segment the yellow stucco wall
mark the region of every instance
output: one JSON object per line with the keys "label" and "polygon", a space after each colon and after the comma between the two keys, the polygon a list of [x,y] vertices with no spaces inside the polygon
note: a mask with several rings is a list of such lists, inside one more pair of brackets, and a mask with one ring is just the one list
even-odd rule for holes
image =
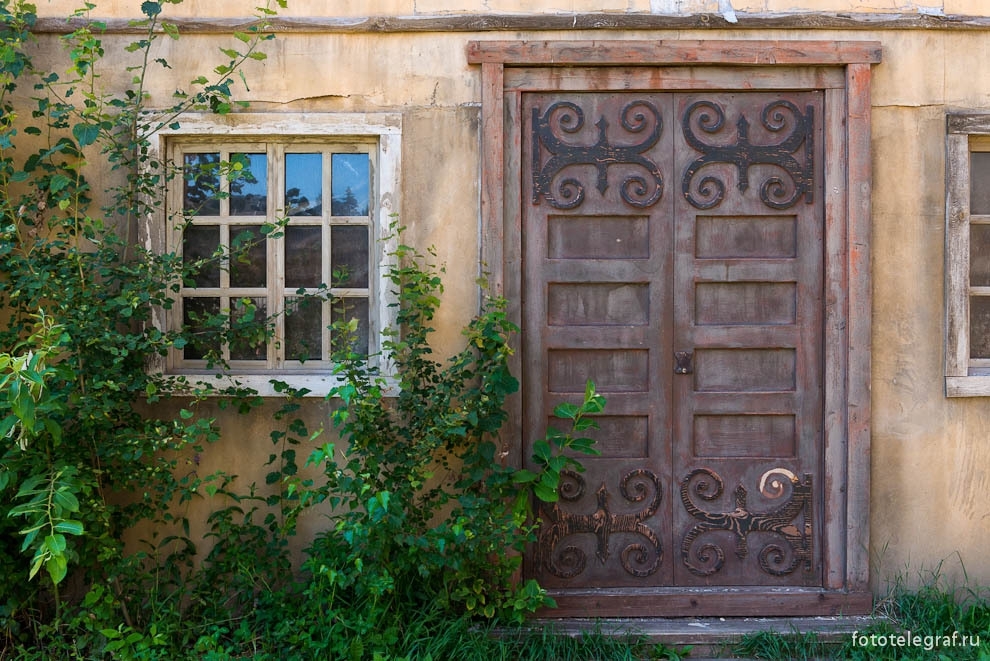
{"label": "yellow stucco wall", "polygon": [[[403,113],[402,221],[410,227],[409,239],[420,246],[435,245],[447,266],[446,293],[436,342],[442,354],[460,345],[459,330],[478,307],[474,280],[478,270],[480,74],[465,62],[465,43],[472,39],[749,39],[880,40],[884,59],[873,71],[873,288],[872,549],[877,583],[901,571],[910,576],[958,553],[971,579],[990,586],[990,398],[947,399],[943,394],[944,113],[954,110],[990,111],[990,33],[982,31],[914,29],[874,31],[805,30],[597,31],[482,33],[288,34],[267,45],[269,60],[246,69],[252,92],[244,94],[257,110],[386,111]],[[734,0],[730,3],[705,0],[480,0],[460,4],[462,12],[685,12],[734,10],[753,13],[834,11],[912,14],[922,12],[990,16],[990,3],[978,0]],[[216,36],[190,34],[177,43],[164,41],[162,54],[174,67],[157,78],[149,91],[164,104],[170,91],[204,67],[217,46]],[[445,0],[341,0],[333,4],[339,16],[438,14],[448,11]],[[227,435],[222,444],[254,450],[229,456],[267,458],[267,427],[258,426]],[[209,2],[207,15],[241,16],[255,2]],[[327,3],[292,0],[289,16],[318,15]],[[107,16],[134,9],[136,1],[102,0]],[[65,16],[68,1],[38,2],[40,12]],[[203,0],[185,3],[178,16],[203,16]],[[247,460],[233,468],[246,476],[254,464]],[[958,573],[958,562],[950,559],[949,569]],[[53,48],[50,36],[40,50]]]}

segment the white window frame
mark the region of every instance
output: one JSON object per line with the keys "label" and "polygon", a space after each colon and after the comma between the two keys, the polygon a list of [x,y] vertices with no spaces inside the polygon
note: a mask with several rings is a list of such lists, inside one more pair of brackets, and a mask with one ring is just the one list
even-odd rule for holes
{"label": "white window frame", "polygon": [[[383,329],[395,326],[396,296],[383,277],[392,264],[397,241],[388,231],[400,211],[401,115],[397,113],[306,113],[233,113],[222,115],[191,113],[182,116],[177,127],[163,128],[152,138],[148,162],[165,163],[171,142],[192,138],[210,139],[211,143],[242,142],[253,140],[361,140],[373,143],[375,167],[371,171],[373,196],[369,224],[371,232],[371,272],[369,276],[369,349],[383,377],[391,377],[391,363],[381,351]],[[168,356],[149,357],[149,368],[159,373],[184,377],[191,383],[223,388],[230,386],[249,388],[264,396],[281,396],[272,382],[284,382],[293,388],[309,390],[308,396],[323,397],[340,382],[329,365],[318,370],[261,370],[257,373],[243,370],[220,373],[212,371],[176,369]],[[170,248],[169,235],[174,231],[169,218],[170,210],[159,205],[139,225],[139,239],[146,250],[162,253]],[[157,308],[153,314],[153,324],[163,331],[170,327],[172,312]],[[170,185],[182,185],[177,179]]]}

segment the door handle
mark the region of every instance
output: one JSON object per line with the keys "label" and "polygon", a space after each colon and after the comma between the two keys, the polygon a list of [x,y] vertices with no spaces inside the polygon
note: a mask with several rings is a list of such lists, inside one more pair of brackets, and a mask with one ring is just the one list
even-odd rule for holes
{"label": "door handle", "polygon": [[674,353],[675,362],[674,373],[677,374],[693,374],[693,351],[678,351]]}

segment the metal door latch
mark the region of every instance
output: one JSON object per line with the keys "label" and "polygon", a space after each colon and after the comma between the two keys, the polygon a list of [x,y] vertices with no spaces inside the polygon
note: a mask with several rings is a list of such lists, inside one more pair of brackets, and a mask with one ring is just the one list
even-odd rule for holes
{"label": "metal door latch", "polygon": [[675,363],[674,374],[693,374],[693,351],[678,351],[674,353]]}

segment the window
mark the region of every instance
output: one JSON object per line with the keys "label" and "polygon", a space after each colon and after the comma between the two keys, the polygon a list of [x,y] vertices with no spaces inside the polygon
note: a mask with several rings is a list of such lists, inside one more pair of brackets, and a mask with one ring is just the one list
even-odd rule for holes
{"label": "window", "polygon": [[990,396],[990,115],[968,114],[952,114],[947,117],[946,227],[946,286],[946,395],[951,396]]}
{"label": "window", "polygon": [[[395,313],[379,277],[390,248],[381,244],[392,215],[397,212],[399,118],[394,115],[305,115],[196,116],[184,119],[180,128],[163,132],[157,148],[167,161],[182,170],[169,187],[164,211],[145,232],[150,247],[180,254],[185,265],[198,267],[176,295],[171,309],[160,314],[160,325],[171,329],[184,325],[193,329],[191,341],[155,366],[172,374],[212,377],[214,356],[228,366],[221,378],[271,394],[273,378],[322,396],[334,382],[330,357],[333,321],[356,319],[355,350],[375,356],[381,350],[381,330]],[[271,337],[241,337],[232,343],[225,340],[225,331],[241,322],[270,317]],[[230,318],[225,328],[210,320],[219,314]],[[219,264],[214,256],[236,256]]]}

